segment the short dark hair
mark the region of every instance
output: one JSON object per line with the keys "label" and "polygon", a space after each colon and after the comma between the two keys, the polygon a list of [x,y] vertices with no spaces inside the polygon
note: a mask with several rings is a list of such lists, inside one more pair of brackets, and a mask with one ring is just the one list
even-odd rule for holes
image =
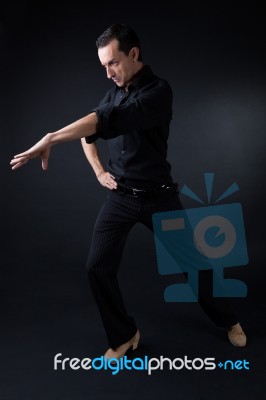
{"label": "short dark hair", "polygon": [[142,61],[142,58],[139,38],[138,37],[134,30],[125,24],[113,24],[108,28],[100,35],[96,41],[96,45],[98,49],[106,46],[114,39],[118,40],[119,44],[118,49],[128,55],[130,50],[134,47],[137,47],[139,50],[139,54],[138,61]]}

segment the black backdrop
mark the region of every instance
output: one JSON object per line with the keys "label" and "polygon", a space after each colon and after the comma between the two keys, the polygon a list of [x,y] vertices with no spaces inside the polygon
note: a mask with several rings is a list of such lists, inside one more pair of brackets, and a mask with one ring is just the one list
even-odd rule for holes
{"label": "black backdrop", "polygon": [[[217,2],[215,7],[191,4],[185,7],[165,1],[148,6],[137,2],[131,4],[122,2],[81,5],[67,2],[60,7],[48,2],[35,3],[25,2],[2,4],[1,15],[1,222],[1,284],[3,303],[3,344],[5,349],[4,386],[3,399],[36,398],[85,398],[90,391],[92,398],[145,398],[175,394],[175,383],[179,377],[162,373],[157,376],[153,389],[148,389],[148,381],[139,374],[114,379],[110,374],[97,375],[91,383],[86,375],[55,373],[52,368],[53,356],[60,351],[69,356],[97,355],[105,350],[106,341],[99,317],[88,287],[84,268],[94,221],[107,191],[97,183],[78,142],[67,143],[53,148],[48,171],[44,173],[36,159],[17,172],[11,171],[9,162],[13,155],[28,148],[47,132],[54,131],[83,116],[95,106],[110,86],[98,61],[94,39],[113,22],[125,22],[132,26],[141,38],[145,64],[150,64],[155,73],[171,82],[174,94],[174,112],[169,143],[169,159],[172,164],[172,174],[182,187],[185,183],[206,201],[203,173],[215,172],[214,197],[218,196],[235,181],[241,190],[227,198],[224,203],[240,202],[243,207],[249,257],[249,265],[232,268],[225,274],[244,280],[248,286],[248,299],[236,299],[244,325],[251,335],[250,346],[245,355],[253,364],[249,383],[244,375],[217,376],[217,383],[224,388],[221,396],[233,394],[231,385],[243,391],[244,400],[248,389],[257,386],[256,398],[261,399],[258,384],[264,370],[262,349],[265,344],[264,250],[265,240],[265,108],[266,104],[265,59],[265,14],[253,4],[234,11]],[[229,346],[221,335],[217,344],[217,331],[193,304],[166,304],[163,300],[163,291],[169,279],[158,274],[152,236],[141,226],[135,226],[125,249],[120,278],[128,308],[138,317],[144,332],[143,348],[152,355],[168,353],[171,357],[191,351],[194,357],[205,350],[209,354],[222,351],[232,358]],[[215,398],[215,383],[207,389],[208,373],[205,378],[182,373],[183,383],[180,387],[180,397],[186,399]],[[104,163],[108,157],[106,143],[98,141]],[[187,207],[196,207],[196,203],[182,196],[182,200]],[[174,346],[180,342],[174,332],[180,332],[181,348]],[[159,347],[165,336],[169,347]],[[213,335],[206,338],[207,329],[212,329]],[[109,387],[108,391],[101,387],[102,382]],[[198,388],[189,385],[191,378]],[[146,389],[138,391],[138,383]]]}

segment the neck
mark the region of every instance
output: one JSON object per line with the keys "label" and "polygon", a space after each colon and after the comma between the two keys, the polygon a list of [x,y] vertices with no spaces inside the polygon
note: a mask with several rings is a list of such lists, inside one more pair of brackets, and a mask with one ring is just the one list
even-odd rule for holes
{"label": "neck", "polygon": [[134,72],[132,76],[131,80],[124,88],[127,92],[128,90],[128,88],[130,84],[131,84],[138,72],[142,69],[144,65],[143,62],[138,61],[135,67]]}

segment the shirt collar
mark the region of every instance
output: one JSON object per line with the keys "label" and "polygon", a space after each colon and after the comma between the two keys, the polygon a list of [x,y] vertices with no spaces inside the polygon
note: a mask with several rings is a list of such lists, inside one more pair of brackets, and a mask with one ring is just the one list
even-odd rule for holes
{"label": "shirt collar", "polygon": [[143,85],[148,83],[153,76],[153,73],[149,65],[144,65],[135,75],[131,84],[129,87],[132,86],[137,87],[135,88],[140,89]]}
{"label": "shirt collar", "polygon": [[[128,87],[129,91],[134,87],[137,89],[139,89],[149,82],[154,75],[149,65],[144,65],[135,75],[132,82]],[[119,88],[117,85],[115,89],[123,92],[125,92],[125,89],[123,88]]]}

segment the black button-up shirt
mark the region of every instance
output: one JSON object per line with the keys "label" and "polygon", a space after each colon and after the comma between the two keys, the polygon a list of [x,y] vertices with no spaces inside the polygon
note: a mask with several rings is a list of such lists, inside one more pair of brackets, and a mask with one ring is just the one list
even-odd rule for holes
{"label": "black button-up shirt", "polygon": [[154,75],[149,66],[144,66],[136,75],[127,92],[117,86],[108,91],[98,107],[93,110],[97,115],[99,123],[97,133],[86,138],[86,143],[91,143],[100,137],[108,141],[110,157],[107,168],[110,173],[115,176],[116,180],[122,184],[139,188],[148,188],[171,182],[172,180],[170,173],[171,167],[167,159],[167,141],[169,134],[169,127],[172,116],[172,90],[166,81]]}

